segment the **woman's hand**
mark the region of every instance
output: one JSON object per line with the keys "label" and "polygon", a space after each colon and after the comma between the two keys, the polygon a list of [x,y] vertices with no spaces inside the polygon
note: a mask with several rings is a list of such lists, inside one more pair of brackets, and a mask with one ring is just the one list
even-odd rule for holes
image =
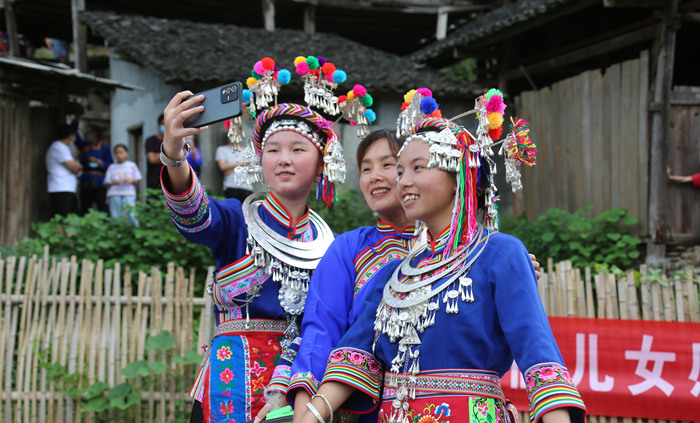
{"label": "woman's hand", "polygon": [[540,268],[541,268],[540,264],[537,260],[535,255],[533,254],[529,254],[529,256],[532,262],[533,262],[534,270],[535,270],[537,279],[539,280],[541,276]]}
{"label": "woman's hand", "polygon": [[267,401],[265,405],[258,414],[254,417],[254,423],[258,423],[265,419],[268,412],[284,407],[288,405],[286,398],[281,392],[275,390],[275,393],[269,394]]}
{"label": "woman's hand", "polygon": [[[192,137],[205,131],[209,127],[205,126],[200,128],[185,128],[182,123],[188,118],[203,111],[204,107],[201,105],[193,107],[196,104],[203,101],[205,96],[201,95],[188,99],[187,98],[192,95],[192,91],[183,91],[176,94],[170,101],[164,111],[164,123],[165,129],[163,137],[163,152],[165,156],[175,161],[181,160],[185,155],[184,147],[185,143],[184,137]],[[191,175],[189,166],[184,165],[180,167],[166,167],[169,178],[169,185],[165,188],[174,194],[180,194],[186,191],[191,183]]]}

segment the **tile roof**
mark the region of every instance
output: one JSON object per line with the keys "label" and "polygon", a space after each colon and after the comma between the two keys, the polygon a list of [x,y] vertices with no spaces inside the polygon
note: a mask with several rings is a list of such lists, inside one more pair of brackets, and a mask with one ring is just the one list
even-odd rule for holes
{"label": "tile roof", "polygon": [[[213,86],[233,80],[245,80],[250,74],[253,64],[265,56],[270,56],[282,67],[293,70],[293,58],[299,55],[322,55],[348,73],[348,83],[361,83],[371,92],[389,92],[402,93],[418,86],[427,86],[443,97],[471,96],[483,93],[483,88],[470,82],[460,81],[413,62],[408,59],[383,52],[331,34],[309,34],[297,30],[281,29],[271,32],[262,29],[220,24],[201,23],[98,11],[85,11],[80,13],[80,20],[105,39],[125,58],[154,71],[170,83],[186,83]],[[293,71],[292,82],[300,82]]]}
{"label": "tile roof", "polygon": [[444,39],[433,43],[409,55],[411,59],[417,62],[425,62],[440,55],[447,50],[467,46],[471,43],[479,41],[532,19],[545,15],[563,6],[577,2],[584,6],[592,1],[589,0],[518,0],[488,12],[452,32]]}

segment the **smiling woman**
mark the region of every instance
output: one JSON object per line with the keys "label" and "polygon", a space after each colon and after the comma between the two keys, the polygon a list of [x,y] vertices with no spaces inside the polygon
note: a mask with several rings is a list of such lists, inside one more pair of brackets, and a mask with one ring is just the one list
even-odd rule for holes
{"label": "smiling woman", "polygon": [[[344,180],[344,164],[333,125],[311,107],[292,103],[276,104],[275,94],[283,83],[289,82],[290,72],[278,68],[270,57],[255,63],[250,91],[242,94],[250,100],[247,106],[248,116],[255,106],[257,111],[252,149],[247,153],[253,162],[260,162],[270,192],[260,199],[253,194],[242,203],[236,199],[216,200],[209,198],[185,159],[188,153],[184,139],[207,130],[183,127],[183,121],[201,111],[202,95],[188,99],[193,93],[185,91],[175,95],[164,111],[165,130],[160,156],[165,166],[161,173],[163,190],[175,227],[190,241],[208,246],[217,262],[215,281],[209,288],[214,304],[215,329],[204,362],[190,393],[196,400],[191,420],[212,422],[247,421],[276,402],[270,393],[281,387],[286,389],[289,367],[284,350],[293,346],[299,332],[299,316],[303,313],[310,275],[335,236],[324,221],[308,208],[306,200],[316,178],[320,179],[328,192],[333,193],[335,183]],[[329,93],[335,84],[327,84],[323,72],[319,70],[306,81],[315,86],[321,81]],[[309,56],[306,60],[323,65],[316,57]],[[247,168],[252,176],[261,166]],[[325,198],[330,204],[334,200],[331,194]]]}
{"label": "smiling woman", "polygon": [[[498,104],[489,104],[491,98],[503,94],[490,93],[477,99],[475,112],[480,120],[476,138],[451,121],[437,117],[425,118],[413,126],[399,154],[397,167],[399,196],[407,217],[421,220],[426,225],[423,234],[405,258],[387,264],[374,273],[375,284],[364,295],[364,301],[352,324],[320,366],[325,369],[321,386],[313,385],[315,395],[303,397],[297,394],[297,401],[305,399],[307,411],[297,405],[295,409],[295,423],[321,423],[338,408],[362,414],[378,412],[381,422],[431,421],[492,422],[513,422],[518,413],[504,396],[499,381],[515,360],[527,379],[537,381],[529,386],[531,420],[535,422],[584,422],[585,408],[561,357],[539,298],[534,269],[522,242],[486,226],[497,218],[491,213],[494,165],[490,153],[500,135],[500,131],[489,132],[490,120],[503,122],[489,113],[503,113]],[[504,140],[509,160],[517,156],[519,146],[528,142],[511,134]],[[313,282],[322,275],[316,272]]]}

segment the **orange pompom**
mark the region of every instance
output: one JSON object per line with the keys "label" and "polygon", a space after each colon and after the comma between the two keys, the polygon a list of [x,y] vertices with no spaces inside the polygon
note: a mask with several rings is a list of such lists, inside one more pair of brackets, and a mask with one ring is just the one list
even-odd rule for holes
{"label": "orange pompom", "polygon": [[338,97],[338,102],[339,104],[343,102],[347,101],[347,96],[343,95],[342,95]]}
{"label": "orange pompom", "polygon": [[264,69],[269,70],[274,70],[275,64],[274,60],[272,58],[268,57],[264,57],[261,61],[264,68]]}
{"label": "orange pompom", "polygon": [[432,114],[425,116],[428,117],[442,118],[442,114],[440,109],[438,109],[431,113]]}
{"label": "orange pompom", "polygon": [[494,129],[490,129],[488,132],[491,139],[495,141],[499,139],[501,136],[503,131],[503,127],[501,126],[498,127]]}

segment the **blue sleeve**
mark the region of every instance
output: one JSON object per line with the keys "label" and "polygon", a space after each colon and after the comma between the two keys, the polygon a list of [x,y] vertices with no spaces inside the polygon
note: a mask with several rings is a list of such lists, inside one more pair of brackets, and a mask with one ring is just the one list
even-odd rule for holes
{"label": "blue sleeve", "polygon": [[161,181],[166,202],[174,224],[180,233],[189,241],[210,247],[212,255],[217,261],[217,269],[238,259],[243,256],[245,239],[247,238],[247,231],[240,201],[233,199],[218,201],[210,198],[190,167],[192,174],[192,185],[186,192],[180,195],[170,194],[167,189],[168,185],[167,170],[161,170]]}
{"label": "blue sleeve", "polygon": [[394,260],[383,267],[377,275],[377,282],[364,300],[361,314],[339,341],[336,348],[330,353],[323,382],[331,381],[346,384],[356,389],[348,400],[342,405],[341,409],[362,414],[373,411],[379,405],[383,371],[383,365],[377,358],[373,349],[375,336],[374,323],[377,309],[382,299],[383,291],[385,285],[395,268],[400,264],[400,260]]}
{"label": "blue sleeve", "polygon": [[526,382],[530,405],[530,414],[532,422],[538,422],[543,414],[554,409],[568,407],[573,422],[583,421],[585,406],[568,372],[551,329],[538,292],[536,275],[527,251],[521,242],[515,238],[501,234],[494,237],[495,245],[500,254],[491,254],[488,267],[494,290],[494,299],[499,323],[516,362],[521,370]]}
{"label": "blue sleeve", "polygon": [[324,373],[328,356],[349,326],[349,311],[353,301],[355,270],[353,261],[355,257],[354,238],[347,233],[335,239],[320,261],[311,278],[302,325],[302,341],[299,351],[292,367],[292,374],[289,389],[289,401],[293,402],[295,389],[304,389],[312,395],[316,392]]}

